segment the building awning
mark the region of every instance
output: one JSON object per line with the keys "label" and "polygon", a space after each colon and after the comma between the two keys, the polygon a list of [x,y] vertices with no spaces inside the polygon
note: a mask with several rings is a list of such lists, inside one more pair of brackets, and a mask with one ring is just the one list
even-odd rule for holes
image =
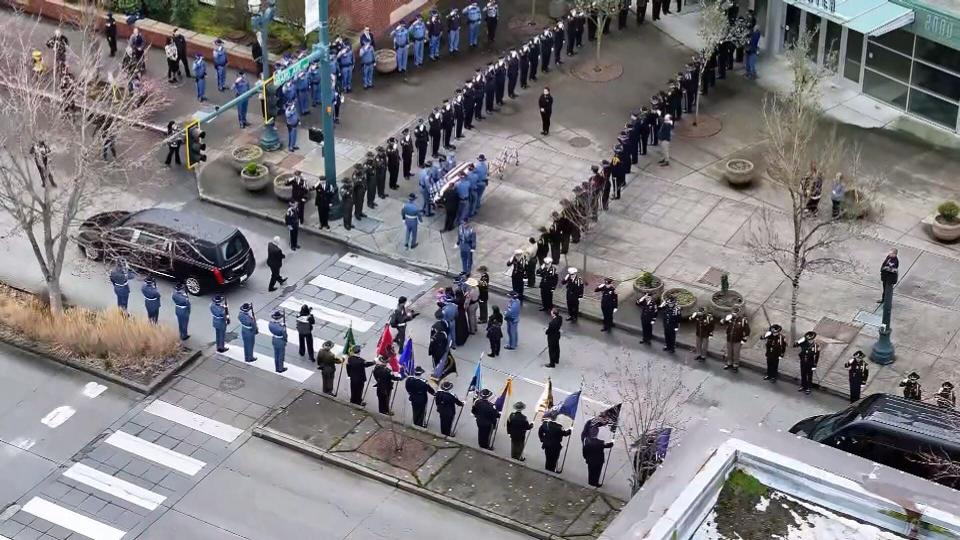
{"label": "building awning", "polygon": [[785,0],[785,2],[868,36],[877,36],[911,24],[914,19],[914,13],[912,9],[895,4],[887,0]]}

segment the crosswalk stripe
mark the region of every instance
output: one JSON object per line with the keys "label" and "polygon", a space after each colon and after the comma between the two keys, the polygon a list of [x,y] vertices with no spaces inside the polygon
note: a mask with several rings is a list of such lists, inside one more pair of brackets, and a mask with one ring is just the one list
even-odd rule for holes
{"label": "crosswalk stripe", "polygon": [[353,266],[388,277],[418,286],[423,286],[429,281],[428,277],[418,273],[387,263],[352,253],[348,253],[340,258],[338,262]]}
{"label": "crosswalk stripe", "polygon": [[397,298],[350,283],[323,275],[318,275],[310,281],[311,285],[330,290],[337,293],[346,295],[377,305],[390,309],[395,308],[397,304]]}
{"label": "crosswalk stripe", "polygon": [[131,453],[158,464],[191,476],[195,475],[207,464],[199,460],[145,440],[122,431],[117,431],[110,435],[105,442],[120,449]]}
{"label": "crosswalk stripe", "polygon": [[276,373],[274,363],[273,357],[256,352],[254,352],[255,361],[248,363],[244,361],[244,354],[242,346],[228,345],[227,350],[222,354],[233,360],[270,372],[299,383],[303,382],[313,375],[313,371],[288,363],[284,363],[287,370],[283,373]]}
{"label": "crosswalk stripe", "polygon": [[23,511],[44,520],[94,540],[119,540],[127,533],[88,517],[60,506],[38,497],[34,497],[20,509]]}
{"label": "crosswalk stripe", "polygon": [[294,297],[289,297],[282,302],[280,307],[298,313],[302,305],[306,305],[310,307],[315,318],[320,319],[345,328],[352,327],[358,332],[365,332],[374,326],[375,323],[358,317],[353,316],[325,306]]}
{"label": "crosswalk stripe", "polygon": [[[261,335],[270,335],[269,328],[269,321],[258,319],[257,324]],[[289,331],[287,339],[288,343],[295,346],[299,347],[298,333]],[[339,355],[343,353],[343,347],[340,345],[333,345],[335,346],[331,349],[334,354]],[[313,339],[315,352],[319,350],[322,342],[319,338],[315,337]]]}
{"label": "crosswalk stripe", "polygon": [[244,432],[240,429],[229,425],[203,416],[161,400],[156,400],[145,408],[145,412],[158,416],[227,442],[232,442]]}
{"label": "crosswalk stripe", "polygon": [[80,463],[75,463],[64,472],[63,476],[151,511],[156,509],[166,500],[165,496],[153,492],[129,482],[102,472]]}

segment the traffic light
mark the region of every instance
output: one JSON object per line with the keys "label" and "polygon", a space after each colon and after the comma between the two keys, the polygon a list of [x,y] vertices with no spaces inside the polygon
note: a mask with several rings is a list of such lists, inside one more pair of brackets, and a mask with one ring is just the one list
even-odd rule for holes
{"label": "traffic light", "polygon": [[192,169],[201,162],[207,161],[206,150],[206,145],[204,141],[206,134],[201,128],[198,120],[193,121],[185,126],[186,156],[186,166],[188,170]]}

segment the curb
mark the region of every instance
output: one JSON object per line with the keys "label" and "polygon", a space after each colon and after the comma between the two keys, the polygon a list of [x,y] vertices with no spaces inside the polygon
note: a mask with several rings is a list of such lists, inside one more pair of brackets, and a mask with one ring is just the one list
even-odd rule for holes
{"label": "curb", "polygon": [[[377,252],[350,239],[317,229],[305,224],[300,230],[347,246],[352,249],[377,257],[389,259],[393,262],[430,271],[448,278],[455,278],[458,273],[426,263],[410,262],[386,253]],[[284,225],[283,220],[231,202],[225,201],[206,195],[198,181],[199,196],[201,200],[250,216]],[[849,400],[849,395],[839,390],[816,383],[813,387],[824,393]],[[632,324],[616,322],[615,327],[636,336],[642,335],[641,327]],[[749,362],[741,361],[741,367],[757,373],[765,373],[765,366]],[[601,322],[603,317],[582,308],[579,317],[595,322]],[[512,289],[491,282],[490,287],[494,293],[505,295]],[[781,373],[779,380],[786,381],[799,385],[800,380],[797,376]],[[678,348],[689,351],[695,351],[695,345],[677,339],[676,344]],[[708,352],[709,357],[721,363],[725,358],[716,352]],[[524,300],[534,304],[543,305],[535,295],[530,295]],[[663,342],[663,337],[654,335],[655,342]],[[566,307],[557,300],[556,305]]]}
{"label": "curb", "polygon": [[541,540],[564,540],[561,536],[529,526],[465,502],[446,498],[430,490],[400,479],[387,475],[376,470],[340,457],[331,452],[323,450],[288,436],[269,427],[257,426],[252,431],[254,436],[288,448],[387,485],[432,501],[439,504]]}

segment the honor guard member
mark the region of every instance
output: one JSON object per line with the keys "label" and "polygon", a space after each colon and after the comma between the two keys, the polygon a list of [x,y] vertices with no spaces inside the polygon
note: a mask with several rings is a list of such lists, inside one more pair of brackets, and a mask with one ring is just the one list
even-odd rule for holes
{"label": "honor guard member", "polygon": [[540,267],[537,272],[541,277],[539,286],[540,290],[542,305],[541,311],[550,312],[554,306],[553,298],[554,292],[559,282],[557,270],[551,257],[548,256],[543,259],[543,263]]}
{"label": "honor guard member", "polygon": [[618,299],[615,285],[612,278],[608,277],[604,279],[604,283],[595,288],[595,292],[601,292],[601,309],[603,317],[603,326],[601,331],[606,332],[610,332],[614,325],[614,315],[618,307]]}
{"label": "honor guard member", "polygon": [[464,125],[467,130],[473,130],[473,121],[475,109],[476,93],[473,80],[471,79],[466,79],[464,86],[463,96],[464,118]]}
{"label": "honor guard member", "polygon": [[495,40],[496,31],[498,22],[498,5],[496,0],[489,0],[484,9],[487,30],[488,44],[492,45]]}
{"label": "honor guard member", "polygon": [[181,340],[185,340],[190,337],[188,332],[189,320],[191,308],[191,304],[183,283],[177,283],[172,297],[172,301],[175,307],[175,314],[177,319],[179,335]]}
{"label": "honor guard member", "polygon": [[336,60],[340,81],[340,86],[343,92],[348,93],[352,92],[352,73],[355,62],[351,45],[346,41],[343,46],[337,53]]}
{"label": "honor guard member", "polygon": [[354,345],[347,359],[346,368],[347,374],[350,381],[350,402],[357,405],[363,406],[367,404],[362,400],[365,386],[367,379],[366,368],[374,365],[374,362],[366,361],[360,356],[361,348],[359,345]]}
{"label": "honor guard member", "polygon": [[367,152],[366,156],[366,160],[364,164],[364,178],[366,182],[366,188],[367,208],[374,209],[379,206],[375,201],[377,194],[377,189],[378,169],[376,161],[376,155],[372,152]]}
{"label": "honor guard member", "polygon": [[493,62],[489,62],[486,69],[484,89],[484,97],[486,105],[486,112],[489,114],[497,110],[496,104],[497,80],[496,67]]}
{"label": "honor guard member", "polygon": [[494,428],[497,424],[500,413],[490,401],[492,393],[489,389],[482,389],[479,393],[479,397],[474,403],[472,407],[472,413],[476,420],[478,432],[478,445],[484,449],[493,450],[493,446],[491,440],[492,433]]}
{"label": "honor guard member", "polygon": [[294,85],[296,89],[296,95],[298,111],[301,116],[305,116],[310,114],[310,88],[308,75],[307,71],[302,71],[294,78]]}
{"label": "honor guard member", "polygon": [[412,167],[414,145],[412,136],[408,128],[404,128],[401,133],[400,144],[400,150],[402,165],[402,174],[405,180],[413,176],[411,171]]}
{"label": "honor guard member", "polygon": [[464,403],[451,392],[453,388],[453,383],[449,381],[444,381],[440,384],[440,388],[435,395],[435,405],[440,419],[441,433],[445,436],[451,436],[451,431],[456,411],[457,406],[463,407]]}
{"label": "honor guard member", "polygon": [[427,126],[422,118],[420,118],[414,130],[414,143],[418,153],[417,165],[420,169],[425,167],[425,162],[429,141],[429,131]]}
{"label": "honor guard member", "polygon": [[455,55],[458,53],[459,49],[460,19],[460,12],[454,7],[447,16],[446,20],[448,32],[448,50],[450,54]]}
{"label": "honor guard member", "polygon": [[559,460],[560,453],[563,447],[563,439],[571,434],[571,429],[564,429],[562,425],[553,418],[545,418],[538,431],[538,435],[541,442],[545,455],[545,468],[549,471],[556,472],[557,464]]}
{"label": "honor guard member", "polygon": [[338,357],[332,352],[333,343],[327,339],[322,345],[316,356],[317,368],[321,373],[322,379],[322,390],[325,394],[332,395],[334,391],[334,377],[337,365],[344,361]]}
{"label": "honor guard member", "polygon": [[109,276],[114,291],[117,299],[117,306],[126,313],[127,311],[130,291],[129,280],[133,277],[133,273],[125,268],[124,264],[118,259],[115,265]]}
{"label": "honor guard member", "polygon": [[433,204],[431,192],[432,180],[432,176],[430,170],[432,166],[432,161],[427,161],[419,174],[418,184],[423,198],[423,202],[421,210],[422,215],[429,217],[434,215],[433,210]]}
{"label": "honor guard member", "polygon": [[456,95],[453,102],[453,111],[455,126],[455,139],[463,139],[463,130],[465,117],[464,106],[464,98],[463,94],[464,90],[461,88],[456,89]]}
{"label": "honor guard member", "polygon": [[518,328],[521,304],[517,294],[511,290],[508,296],[509,298],[507,306],[504,311],[503,316],[507,326],[508,344],[505,348],[509,350],[513,350],[517,348],[518,344]]}
{"label": "honor guard member", "polygon": [[478,67],[473,79],[474,93],[474,107],[473,109],[476,120],[481,121],[484,119],[483,114],[483,109],[486,84],[486,74]]}
{"label": "honor guard member", "polygon": [[376,54],[372,43],[366,43],[360,47],[358,54],[361,65],[362,82],[364,89],[368,89],[374,87],[374,66],[376,62]]}
{"label": "honor guard member", "polygon": [[489,166],[484,154],[479,154],[475,164],[476,178],[476,186],[477,192],[476,199],[476,203],[473,210],[472,215],[476,215],[482,205],[483,195],[488,183]]}
{"label": "honor guard member", "polygon": [[432,9],[429,20],[427,22],[427,30],[429,41],[429,56],[432,61],[438,60],[440,56],[440,50],[441,38],[443,31],[443,25],[439,13],[436,9]]}
{"label": "honor guard member", "polygon": [[228,323],[228,312],[223,295],[216,295],[210,305],[210,311],[212,318],[212,323],[215,333],[216,351],[220,353],[226,352],[225,339],[226,327]]}
{"label": "honor guard member", "polygon": [[274,356],[275,372],[282,373],[288,370],[284,365],[286,348],[288,336],[283,312],[278,310],[273,312],[268,328],[270,333]]}
{"label": "honor guard member", "polygon": [[353,203],[353,187],[352,182],[348,179],[344,179],[340,187],[339,193],[341,202],[343,225],[345,230],[351,230],[353,214],[351,210]]}
{"label": "honor guard member", "polygon": [[441,116],[441,123],[443,147],[446,150],[453,150],[457,147],[451,144],[451,138],[455,122],[453,107],[449,100],[444,99],[440,110]]}
{"label": "honor guard member", "polygon": [[378,402],[378,411],[382,414],[392,416],[393,412],[390,409],[390,402],[395,381],[400,379],[399,375],[393,373],[386,358],[382,357],[378,357],[377,364],[373,371],[373,376],[375,383],[376,391]]}
{"label": "honor guard member", "polygon": [[821,351],[820,346],[815,339],[817,335],[815,331],[807,331],[803,337],[794,344],[795,347],[800,347],[799,355],[800,365],[800,391],[810,395],[813,383],[813,373],[816,369]]}
{"label": "honor guard member", "polygon": [[557,308],[553,308],[550,313],[551,317],[546,330],[549,363],[543,366],[553,368],[559,363],[560,351],[560,344],[561,330],[563,319]]}
{"label": "honor guard member", "polygon": [[401,210],[401,216],[405,226],[405,247],[409,249],[416,248],[418,244],[417,239],[418,223],[422,221],[422,215],[420,209],[415,205],[416,195],[412,193],[408,195],[408,201],[403,206]]}
{"label": "honor guard member", "polygon": [[[507,95],[514,100],[517,96],[515,92],[521,63],[520,56],[516,50],[512,50],[509,54],[506,60],[507,89]],[[526,78],[526,74],[524,72],[523,82],[525,87]]]}
{"label": "honor guard member", "polygon": [[507,61],[505,57],[501,57],[494,65],[495,93],[495,102],[498,107],[502,106],[506,88]]}
{"label": "honor guard member", "polygon": [[520,49],[519,52],[514,51],[519,65],[519,84],[521,89],[526,89],[528,86],[528,77],[530,70],[530,62],[529,58],[530,52],[530,47],[529,43],[525,43]]}
{"label": "honor guard member", "polygon": [[766,341],[765,350],[767,369],[764,379],[772,382],[776,382],[778,378],[778,373],[779,363],[782,359],[787,349],[787,343],[786,339],[782,334],[782,327],[777,324],[773,324],[761,338]]}
{"label": "honor guard member", "polygon": [[641,108],[641,112],[639,116],[638,139],[638,145],[639,155],[647,155],[647,148],[651,135],[651,127],[654,122],[653,114],[648,107],[645,106]]}
{"label": "honor guard member", "polygon": [[146,312],[148,320],[155,324],[158,322],[160,303],[160,296],[155,280],[152,276],[148,276],[144,281],[141,291],[144,298]]}
{"label": "honor guard member", "polygon": [[661,313],[663,324],[665,344],[664,350],[671,353],[675,353],[676,336],[681,318],[681,313],[675,296],[668,296],[663,304]]}
{"label": "honor guard member", "polygon": [[405,76],[407,70],[409,38],[409,31],[404,23],[400,22],[391,32],[393,39],[393,43],[397,59],[397,71]]}
{"label": "honor guard member", "polygon": [[572,10],[566,19],[566,23],[565,27],[566,31],[566,52],[567,56],[575,56],[575,39],[577,23],[578,19],[577,14],[577,10]]}
{"label": "honor guard member", "polygon": [[305,304],[302,304],[296,319],[296,327],[298,334],[299,355],[302,356],[306,355],[312,361],[314,357],[314,352],[312,331],[315,324],[315,319],[311,312],[311,308]]}
{"label": "honor guard member", "polygon": [[945,408],[955,408],[956,404],[956,398],[954,392],[954,387],[952,383],[947,381],[944,381],[935,395],[938,407]]}
{"label": "honor guard member", "polygon": [[224,92],[226,85],[226,77],[227,55],[222,39],[217,38],[215,41],[215,47],[213,51],[213,59],[215,70],[217,77],[217,86],[219,91]]}
{"label": "honor guard member", "polygon": [[376,155],[374,161],[374,168],[376,180],[376,194],[381,199],[386,198],[387,171],[388,167],[386,149],[382,146],[378,146],[376,149]]}
{"label": "honor guard member", "polygon": [[555,64],[560,65],[564,63],[561,58],[562,54],[565,37],[564,23],[561,19],[554,28],[553,32],[553,55]]}
{"label": "honor guard member", "polygon": [[297,209],[297,202],[291,200],[285,215],[285,223],[288,229],[291,250],[295,251],[298,247],[298,236],[300,224]]}
{"label": "honor guard member", "polygon": [[428,395],[435,395],[435,391],[422,377],[424,371],[422,367],[415,366],[413,376],[406,377],[405,388],[408,394],[408,398],[411,404],[413,419],[414,424],[420,427],[428,427],[425,418],[426,408],[428,400]]}
{"label": "honor guard member", "polygon": [[[590,436],[585,438],[582,442],[582,454],[585,460],[588,471],[588,485],[595,487],[601,487],[600,479],[604,466],[606,450],[611,448],[615,445],[613,441],[606,442],[594,436]],[[621,20],[625,20],[625,16],[621,16]]]}
{"label": "honor guard member", "polygon": [[[459,250],[462,266],[462,270],[464,274],[468,275],[472,272],[473,256],[477,246],[476,233],[466,218],[459,227],[456,246]],[[467,204],[461,199],[461,207]]]}
{"label": "honor guard member", "polygon": [[566,289],[566,301],[568,313],[567,321],[576,323],[579,316],[579,304],[580,300],[583,296],[585,285],[583,280],[578,273],[578,268],[570,267],[567,271],[567,275],[564,277],[562,282]]}
{"label": "honor guard member", "polygon": [[206,71],[205,62],[202,54],[196,52],[194,64],[194,76],[196,80],[197,98],[200,102],[206,101],[205,92],[205,81]]}
{"label": "honor guard member", "polygon": [[848,371],[849,392],[851,403],[858,401],[860,398],[862,388],[866,386],[869,374],[869,369],[865,361],[865,356],[863,352],[859,350],[853,354],[851,359],[845,362],[844,366]]}
{"label": "honor guard member", "polygon": [[483,16],[480,8],[478,7],[477,2],[473,2],[463,10],[467,20],[468,30],[468,45],[471,47],[477,47],[481,23]]}
{"label": "honor guard member", "polygon": [[524,282],[527,261],[525,259],[524,251],[521,249],[517,249],[512,257],[507,261],[506,265],[512,268],[511,275],[512,290],[522,302],[523,298]]}
{"label": "honor guard member", "polygon": [[701,305],[694,314],[689,318],[695,322],[696,346],[696,354],[695,359],[705,362],[708,352],[709,344],[709,340],[712,336],[715,328],[715,318]]}
{"label": "honor guard member", "polygon": [[530,73],[529,74],[529,80],[536,81],[538,77],[536,77],[540,59],[541,39],[539,35],[529,42],[530,47],[528,56]]}
{"label": "honor guard member", "polygon": [[435,107],[428,118],[429,131],[431,142],[431,157],[435,159],[439,157],[439,152],[443,131],[443,116],[439,107]]}
{"label": "honor guard member", "polygon": [[240,312],[238,316],[238,320],[241,326],[241,336],[243,345],[245,362],[254,362],[256,359],[254,352],[255,342],[256,337],[259,333],[257,322],[253,314],[253,305],[248,302],[241,305]]}
{"label": "honor guard member", "polygon": [[477,268],[479,275],[476,286],[477,292],[477,301],[479,309],[479,316],[478,323],[483,324],[487,323],[489,302],[489,293],[490,277],[486,266],[481,265]]}
{"label": "honor guard member", "polygon": [[409,31],[410,37],[413,42],[414,63],[415,67],[421,66],[423,62],[424,42],[427,36],[427,29],[422,17],[418,15],[415,20],[411,25]]}
{"label": "honor guard member", "polygon": [[390,326],[396,330],[396,334],[394,341],[398,346],[403,347],[406,341],[406,331],[407,323],[415,318],[419,314],[410,310],[406,307],[407,297],[401,295],[398,299],[398,305],[391,315],[390,322]]}
{"label": "honor guard member", "polygon": [[748,322],[741,312],[741,308],[735,306],[732,312],[726,316],[721,320],[721,324],[726,325],[726,347],[725,364],[724,369],[732,369],[737,372],[739,368],[740,353],[743,343],[745,343],[750,334],[750,328]]}
{"label": "honor guard member", "polygon": [[[236,96],[239,96],[250,90],[250,85],[246,80],[243,71],[239,71],[234,83],[233,87]],[[250,125],[247,121],[247,114],[249,98],[245,98],[237,104],[238,119],[241,128],[244,128]]]}
{"label": "honor guard member", "polygon": [[365,166],[361,163],[355,171],[351,179],[353,190],[354,217],[359,221],[366,216],[363,212],[363,208],[366,191],[367,193]]}
{"label": "honor guard member", "polygon": [[293,152],[299,149],[297,145],[297,130],[300,119],[295,102],[290,102],[286,104],[285,115],[285,119],[288,130],[288,151]]}
{"label": "honor guard member", "polygon": [[541,69],[543,73],[549,73],[550,62],[553,50],[553,45],[554,41],[553,36],[553,32],[551,28],[547,27],[540,35],[541,39],[540,54],[541,52]]}
{"label": "honor guard member", "polygon": [[401,158],[400,153],[400,146],[397,142],[396,138],[390,137],[387,142],[386,152],[387,168],[389,179],[389,187],[394,190],[399,188],[398,180],[399,178]]}
{"label": "honor guard member", "polygon": [[506,429],[511,441],[511,458],[520,461],[525,461],[523,454],[527,436],[528,433],[534,426],[522,412],[525,408],[525,404],[520,400],[513,405],[514,412],[509,415],[506,425]]}
{"label": "honor guard member", "polygon": [[915,372],[911,372],[908,376],[899,383],[899,387],[903,388],[903,398],[919,401],[922,401],[922,387],[920,383],[920,379],[919,374]]}

